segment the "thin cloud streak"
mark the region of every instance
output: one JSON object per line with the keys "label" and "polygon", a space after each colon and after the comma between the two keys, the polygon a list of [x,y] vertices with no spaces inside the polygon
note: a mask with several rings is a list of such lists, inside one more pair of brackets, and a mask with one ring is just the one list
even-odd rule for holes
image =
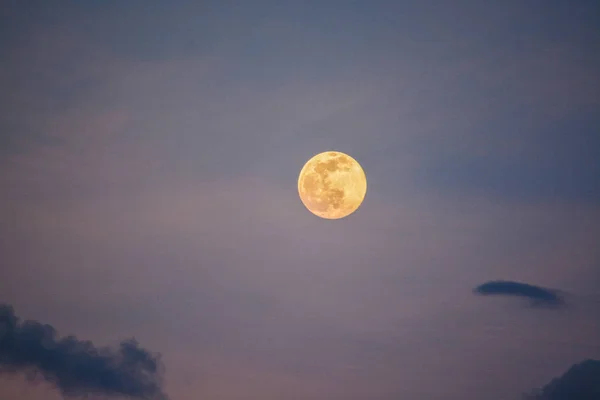
{"label": "thin cloud streak", "polygon": [[491,281],[480,285],[474,289],[474,293],[481,295],[489,295],[512,296],[524,297],[531,300],[531,304],[535,306],[558,307],[564,305],[564,299],[554,290],[549,289],[529,284],[511,281]]}

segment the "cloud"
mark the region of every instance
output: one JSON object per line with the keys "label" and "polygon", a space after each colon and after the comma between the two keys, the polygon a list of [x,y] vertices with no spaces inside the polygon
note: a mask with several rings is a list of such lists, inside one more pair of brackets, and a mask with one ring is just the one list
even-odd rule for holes
{"label": "cloud", "polygon": [[158,357],[139,347],[135,340],[122,341],[118,350],[105,347],[101,348],[95,347],[90,341],[82,341],[72,336],[58,338],[55,330],[52,326],[33,321],[20,322],[10,305],[0,304],[0,373],[10,373],[25,372],[30,380],[40,376],[47,381],[53,384],[66,396],[81,396],[95,393],[104,395],[125,396],[142,399],[166,399],[161,387],[161,379],[162,365]]}
{"label": "cloud", "polygon": [[589,359],[577,364],[573,365],[568,371],[561,376],[554,379],[542,388],[525,395],[524,398],[528,400],[569,400],[573,399],[582,400],[595,400],[600,398],[600,360],[595,360]]}
{"label": "cloud", "polygon": [[485,295],[505,295],[525,297],[531,300],[533,306],[538,306],[557,307],[564,304],[562,297],[554,290],[528,284],[510,281],[490,281],[478,286],[473,290],[476,294]]}

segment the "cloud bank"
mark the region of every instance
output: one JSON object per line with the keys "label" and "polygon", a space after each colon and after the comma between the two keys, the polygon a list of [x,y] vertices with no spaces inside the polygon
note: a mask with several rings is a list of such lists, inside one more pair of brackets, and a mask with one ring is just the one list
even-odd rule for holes
{"label": "cloud bank", "polygon": [[574,365],[560,377],[554,379],[542,388],[524,396],[524,399],[529,400],[595,400],[600,399],[600,360],[595,360],[589,359]]}
{"label": "cloud bank", "polygon": [[530,300],[533,306],[558,307],[564,305],[564,299],[554,290],[549,289],[529,284],[511,281],[490,281],[476,287],[473,291],[477,294],[482,295],[494,295],[515,296],[524,297]]}
{"label": "cloud bank", "polygon": [[64,396],[83,396],[93,394],[100,394],[110,396],[125,396],[142,399],[167,399],[161,388],[162,379],[161,375],[162,367],[159,357],[138,346],[135,340],[123,341],[117,349],[95,347],[92,342],[79,340],[72,336],[58,338],[55,330],[52,326],[33,321],[20,321],[10,305],[0,304],[0,373],[11,373],[24,372],[30,380],[41,377],[58,388]]}

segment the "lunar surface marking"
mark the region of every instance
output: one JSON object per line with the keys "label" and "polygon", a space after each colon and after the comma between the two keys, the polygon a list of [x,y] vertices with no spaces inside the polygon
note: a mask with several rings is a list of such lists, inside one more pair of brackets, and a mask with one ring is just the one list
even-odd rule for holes
{"label": "lunar surface marking", "polygon": [[366,177],[359,163],[348,155],[338,152],[324,152],[315,156],[308,161],[302,169],[298,183],[299,196],[304,204],[311,212],[320,217],[330,219],[337,219],[342,218],[356,211],[364,199],[366,192]]}

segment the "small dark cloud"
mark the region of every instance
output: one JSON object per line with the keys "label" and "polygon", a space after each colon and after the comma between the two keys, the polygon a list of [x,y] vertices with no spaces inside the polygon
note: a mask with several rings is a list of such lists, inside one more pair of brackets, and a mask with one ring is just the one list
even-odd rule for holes
{"label": "small dark cloud", "polygon": [[132,339],[121,343],[118,349],[103,347],[95,347],[92,342],[79,340],[72,336],[58,338],[55,330],[52,326],[33,321],[19,321],[11,306],[0,304],[0,373],[25,373],[31,380],[41,377],[55,386],[66,396],[83,396],[91,394],[122,396],[143,399],[166,399],[161,387],[162,377],[162,366],[159,357],[138,346],[137,342]]}
{"label": "small dark cloud", "polygon": [[524,297],[530,299],[533,306],[558,307],[564,305],[564,299],[554,290],[528,284],[510,281],[490,281],[478,286],[474,290],[475,293],[481,295],[493,295],[516,296]]}
{"label": "small dark cloud", "polygon": [[593,360],[589,359],[578,364],[573,365],[568,371],[561,376],[552,380],[552,381],[543,387],[523,396],[527,400],[596,400],[600,399],[600,360]]}

